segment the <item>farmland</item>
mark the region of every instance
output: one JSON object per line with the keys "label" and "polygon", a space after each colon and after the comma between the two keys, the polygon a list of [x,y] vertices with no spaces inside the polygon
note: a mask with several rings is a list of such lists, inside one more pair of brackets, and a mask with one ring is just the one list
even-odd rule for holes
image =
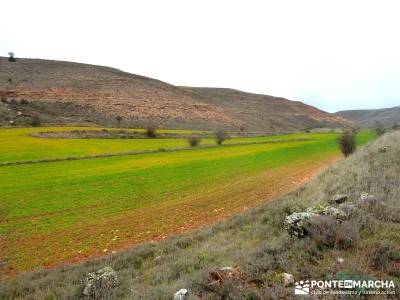
{"label": "farmland", "polygon": [[[336,145],[337,133],[316,134],[312,133],[300,134],[277,136],[232,138],[225,147],[201,148],[183,151],[149,153],[46,163],[25,164],[0,167],[0,227],[1,245],[0,251],[2,274],[12,274],[45,266],[52,266],[102,255],[146,241],[163,239],[170,234],[189,231],[258,204],[295,188],[316,172],[341,157]],[[27,136],[31,131],[56,130],[73,130],[73,128],[0,129],[1,162],[94,155],[107,153],[187,147],[186,139],[143,139],[119,140],[81,139],[46,139]],[[363,144],[375,137],[371,132],[361,132],[358,136],[358,143]],[[215,143],[211,138],[205,138],[203,144]],[[281,142],[263,143],[274,140]]]}

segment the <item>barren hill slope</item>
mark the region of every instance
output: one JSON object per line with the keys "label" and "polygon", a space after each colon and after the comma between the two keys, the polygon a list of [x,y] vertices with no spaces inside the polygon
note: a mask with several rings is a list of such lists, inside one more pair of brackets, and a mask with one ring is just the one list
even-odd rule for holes
{"label": "barren hill slope", "polygon": [[124,72],[113,68],[68,62],[33,59],[19,59],[15,62],[10,62],[5,58],[0,58],[0,124],[26,125],[31,116],[35,114],[40,116],[43,123],[66,124],[94,124],[111,125],[117,116],[123,116],[122,126],[146,126],[150,124],[162,127],[181,128],[213,129],[220,127],[236,130],[243,128],[250,131],[260,131],[269,132],[290,131],[323,126],[339,127],[347,123],[341,117],[335,116],[301,103],[275,97],[251,94],[225,89],[180,88],[157,80]]}
{"label": "barren hill slope", "polygon": [[222,88],[205,88],[181,87],[205,98],[204,102],[210,105],[214,105],[220,108],[222,112],[233,117],[242,123],[250,126],[252,130],[256,129],[275,131],[291,131],[309,129],[320,127],[335,127],[345,125],[350,125],[350,123],[337,116],[327,113],[316,108],[298,101],[292,101],[284,98],[244,92],[238,90]]}
{"label": "barren hill slope", "polygon": [[340,111],[334,114],[355,122],[356,123],[361,126],[372,127],[376,126],[378,122],[385,126],[392,126],[400,123],[400,106],[396,106],[398,107],[380,109],[360,110],[354,110]]}

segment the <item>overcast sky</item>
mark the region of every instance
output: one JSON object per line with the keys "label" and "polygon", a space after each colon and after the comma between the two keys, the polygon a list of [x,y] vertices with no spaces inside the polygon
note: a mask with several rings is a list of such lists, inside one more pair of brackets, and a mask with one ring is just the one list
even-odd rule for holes
{"label": "overcast sky", "polygon": [[299,1],[203,0],[82,1],[64,0],[50,1],[14,0],[1,3],[0,32],[0,54],[5,57],[9,51],[14,51],[17,57],[25,57],[74,61],[115,67],[129,72],[159,79],[177,85],[227,87],[299,100],[330,112],[347,109],[390,107],[400,105],[400,5],[400,1],[334,0]]}

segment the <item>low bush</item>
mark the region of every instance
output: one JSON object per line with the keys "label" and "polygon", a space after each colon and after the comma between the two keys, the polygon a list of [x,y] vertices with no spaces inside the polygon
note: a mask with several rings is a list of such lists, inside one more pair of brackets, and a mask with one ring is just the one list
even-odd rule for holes
{"label": "low bush", "polygon": [[195,147],[199,145],[201,140],[198,136],[192,136],[188,138],[188,142],[191,147]]}
{"label": "low bush", "polygon": [[373,246],[369,254],[369,266],[375,270],[387,273],[393,276],[400,276],[400,271],[397,267],[397,264],[400,263],[400,248],[393,245],[390,242],[384,241],[380,243]]}
{"label": "low bush", "polygon": [[215,133],[215,139],[217,144],[220,145],[226,140],[230,138],[229,134],[226,131],[222,130],[217,130]]}
{"label": "low bush", "polygon": [[31,126],[34,127],[40,127],[41,125],[41,120],[39,116],[37,115],[33,115],[31,118]]}
{"label": "low bush", "polygon": [[156,137],[156,128],[152,126],[150,126],[146,128],[146,133],[147,137],[154,138]]}
{"label": "low bush", "polygon": [[355,132],[346,130],[348,131],[343,132],[341,136],[339,137],[338,141],[339,147],[341,151],[346,157],[353,153],[356,149],[356,136]]}
{"label": "low bush", "polygon": [[359,233],[356,225],[349,221],[346,221],[340,224],[336,220],[333,216],[317,216],[310,219],[305,225],[307,231],[311,238],[316,244],[319,249],[327,248],[346,249],[353,248],[357,244],[360,239]]}
{"label": "low bush", "polygon": [[385,133],[385,129],[381,123],[377,122],[377,125],[375,131],[378,137],[379,136],[380,136],[384,134]]}

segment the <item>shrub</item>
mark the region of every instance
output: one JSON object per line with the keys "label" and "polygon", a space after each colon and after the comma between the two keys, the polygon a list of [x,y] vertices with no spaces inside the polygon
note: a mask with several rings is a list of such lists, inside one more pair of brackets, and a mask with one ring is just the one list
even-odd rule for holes
{"label": "shrub", "polygon": [[338,140],[339,147],[341,151],[346,157],[353,153],[356,149],[356,142],[355,138],[356,136],[355,132],[350,131],[346,131],[342,133]]}
{"label": "shrub", "polygon": [[375,131],[376,132],[377,136],[380,136],[384,134],[385,132],[385,130],[382,124],[378,122],[377,121],[377,126],[375,130]]}
{"label": "shrub", "polygon": [[319,248],[326,247],[331,248],[335,245],[336,231],[336,221],[333,217],[329,216],[317,216],[312,218],[305,224],[305,228],[307,232],[311,238],[316,244]]}
{"label": "shrub", "polygon": [[146,135],[151,138],[157,137],[156,136],[156,128],[152,126],[150,126],[146,128]]}
{"label": "shrub", "polygon": [[341,249],[346,249],[353,248],[358,242],[360,238],[357,226],[351,222],[347,221],[340,224],[337,223],[336,219],[331,216],[317,216],[312,218],[305,224],[306,230],[311,238],[316,244],[316,246],[320,249],[324,248],[322,247]]}
{"label": "shrub", "polygon": [[34,127],[40,127],[41,125],[41,121],[39,116],[37,115],[33,115],[31,118],[31,126]]}
{"label": "shrub", "polygon": [[217,130],[215,133],[215,139],[217,144],[220,145],[225,141],[225,140],[230,138],[228,134],[228,133],[223,130]]}
{"label": "shrub", "polygon": [[349,249],[355,247],[358,242],[360,238],[359,232],[356,225],[352,222],[346,221],[339,225],[336,230],[335,241],[335,248],[338,249]]}
{"label": "shrub", "polygon": [[191,136],[188,138],[188,142],[191,147],[195,147],[199,145],[200,143],[200,138],[197,136]]}
{"label": "shrub", "polygon": [[15,62],[16,60],[14,55],[16,55],[12,52],[8,52],[9,57],[8,60],[10,62]]}
{"label": "shrub", "polygon": [[124,117],[117,115],[119,116],[115,116],[117,117],[115,118],[118,124],[119,127],[121,123],[121,122],[123,118]]}
{"label": "shrub", "polygon": [[400,262],[400,253],[398,249],[386,241],[382,241],[381,243],[373,246],[369,254],[369,266],[377,271],[382,271],[389,274],[397,277],[400,273],[396,268],[396,263]]}

